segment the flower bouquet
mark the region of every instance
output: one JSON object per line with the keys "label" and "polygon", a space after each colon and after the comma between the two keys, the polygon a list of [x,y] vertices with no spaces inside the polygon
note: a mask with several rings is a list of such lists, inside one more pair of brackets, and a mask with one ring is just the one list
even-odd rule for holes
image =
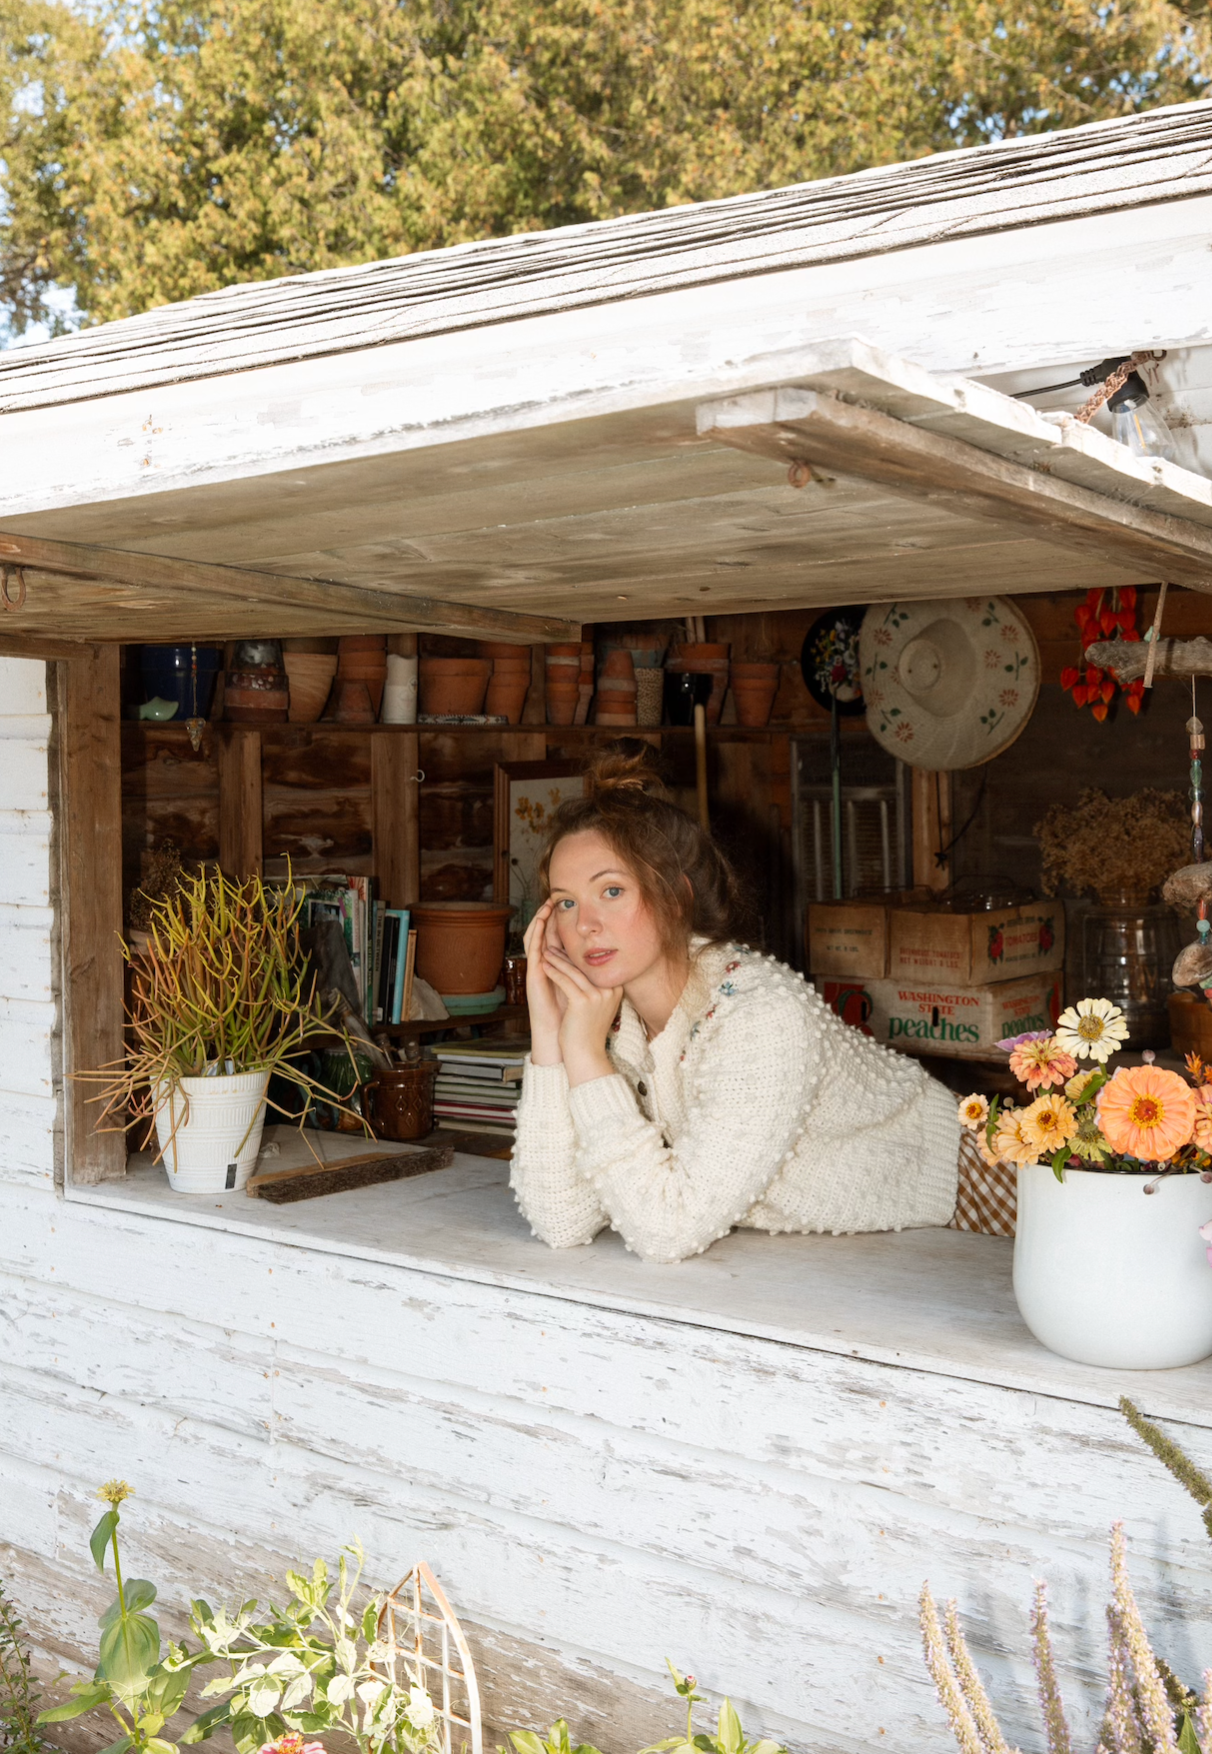
{"label": "flower bouquet", "polygon": [[1202,1241],[1212,1241],[1212,1127],[1212,1068],[1189,1054],[1186,1075],[1159,1067],[1147,1051],[1142,1064],[1107,1067],[1129,1033],[1123,1012],[1104,998],[1085,998],[1061,1014],[1054,1030],[1016,1036],[1000,1043],[1030,1100],[1011,1104],[973,1094],[960,1103],[960,1116],[986,1163],[1015,1166],[1017,1187],[1013,1282],[1020,1313],[1035,1338],[1056,1353],[1085,1364],[1131,1369],[1169,1368],[1198,1361],[1212,1352],[1212,1275]]}
{"label": "flower bouquet", "polygon": [[971,1094],[959,1104],[960,1122],[976,1135],[977,1148],[986,1162],[1019,1165],[1047,1162],[1061,1181],[1066,1167],[1123,1173],[1199,1171],[1212,1180],[1212,1070],[1195,1055],[1187,1055],[1188,1078],[1155,1066],[1153,1053],[1145,1051],[1141,1066],[1122,1066],[1108,1076],[1106,1063],[1128,1038],[1125,1014],[1106,999],[1085,998],[1061,1014],[1054,1031],[1029,1032],[997,1044],[1008,1053],[1011,1072],[1035,1099],[1019,1107]]}

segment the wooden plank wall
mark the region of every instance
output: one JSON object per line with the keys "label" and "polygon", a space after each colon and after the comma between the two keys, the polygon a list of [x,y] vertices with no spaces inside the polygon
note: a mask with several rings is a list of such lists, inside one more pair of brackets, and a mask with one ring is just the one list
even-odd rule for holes
{"label": "wooden plank wall", "polygon": [[55,1171],[56,1074],[59,1056],[54,964],[57,942],[51,863],[53,838],[48,755],[52,731],[45,663],[0,657],[0,953],[0,1179],[11,1185],[26,1184],[49,1190]]}

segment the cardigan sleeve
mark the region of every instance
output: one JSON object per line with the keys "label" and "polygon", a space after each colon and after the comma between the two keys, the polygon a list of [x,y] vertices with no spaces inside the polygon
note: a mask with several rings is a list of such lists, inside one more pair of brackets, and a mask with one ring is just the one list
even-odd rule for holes
{"label": "cardigan sleeve", "polygon": [[575,1162],[576,1141],[569,1105],[569,1085],[564,1065],[538,1066],[526,1059],[522,1093],[517,1112],[517,1128],[510,1182],[520,1209],[536,1235],[554,1249],[588,1244],[610,1221],[591,1183],[579,1172]]}
{"label": "cardigan sleeve", "polygon": [[672,1145],[642,1113],[627,1081],[618,1075],[597,1079],[569,1090],[568,1105],[577,1141],[576,1167],[628,1247],[645,1259],[669,1263],[702,1252],[744,1218],[780,1170],[797,1139],[821,1073],[812,1018],[790,992],[768,989],[736,996],[715,1019],[702,1025],[702,1040],[687,1053],[686,1126]]}

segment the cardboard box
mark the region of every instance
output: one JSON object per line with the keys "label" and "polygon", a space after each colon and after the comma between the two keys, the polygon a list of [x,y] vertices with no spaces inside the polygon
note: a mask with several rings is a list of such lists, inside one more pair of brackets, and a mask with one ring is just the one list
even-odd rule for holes
{"label": "cardboard box", "polygon": [[896,980],[970,987],[1059,971],[1064,965],[1064,909],[1060,902],[1047,901],[972,913],[900,907],[890,910],[886,977]]}
{"label": "cardboard box", "polygon": [[1009,1036],[1054,1027],[1062,1004],[1060,976],[1045,974],[969,987],[887,979],[850,982],[817,978],[815,986],[838,1016],[885,1046],[916,1054],[938,1054],[964,1059],[1005,1061],[997,1042]]}
{"label": "cardboard box", "polygon": [[814,975],[864,979],[884,977],[888,971],[888,909],[882,901],[851,900],[846,902],[812,903],[807,910],[808,967]]}

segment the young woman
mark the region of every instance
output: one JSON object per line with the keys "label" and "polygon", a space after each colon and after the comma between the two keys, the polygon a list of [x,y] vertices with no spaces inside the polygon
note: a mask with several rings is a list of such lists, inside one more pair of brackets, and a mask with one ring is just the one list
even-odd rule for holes
{"label": "young woman", "polygon": [[644,1259],[670,1263],[703,1251],[737,1225],[773,1232],[857,1232],[946,1225],[955,1207],[960,1132],[954,1097],[913,1062],[880,1047],[834,1017],[808,983],[785,966],[734,941],[738,886],[710,836],[670,801],[642,760],[606,756],[587,776],[586,795],[559,809],[542,868],[547,897],[526,934],[532,1053],[525,1072],[512,1174],[514,1195],[535,1233],[554,1248],[586,1244],[609,1225]]}

